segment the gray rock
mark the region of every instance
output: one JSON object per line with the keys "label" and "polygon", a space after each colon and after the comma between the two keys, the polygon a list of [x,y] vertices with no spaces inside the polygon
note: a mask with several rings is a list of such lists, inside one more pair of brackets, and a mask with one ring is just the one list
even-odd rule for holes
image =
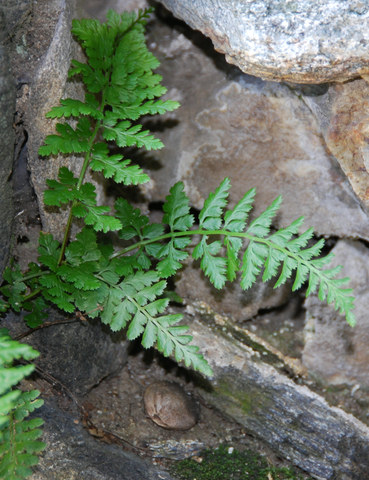
{"label": "gray rock", "polygon": [[331,81],[344,81],[368,72],[369,68],[369,36],[368,32],[369,8],[366,2],[354,0],[343,2],[339,0],[324,0],[292,2],[288,0],[259,0],[255,1],[235,0],[211,0],[205,1],[183,0],[160,0],[167,8],[193,28],[199,30],[212,39],[215,49],[225,54],[228,61],[237,65],[246,73],[266,79],[282,81],[287,80],[299,83],[319,83]]}
{"label": "gray rock", "polygon": [[369,357],[369,318],[368,314],[369,296],[368,286],[369,270],[369,250],[362,243],[342,240],[338,242],[333,251],[335,255],[332,266],[343,264],[342,277],[351,277],[350,285],[356,298],[355,303],[355,313],[357,320],[357,325],[353,328],[347,325],[333,308],[321,303],[316,295],[308,297],[306,304],[306,312],[305,343],[302,360],[308,370],[326,384],[337,385],[346,384],[350,386],[369,388],[369,377],[368,373]]}
{"label": "gray rock", "polygon": [[43,203],[42,196],[46,186],[46,178],[57,178],[58,169],[62,166],[67,166],[74,171],[78,170],[79,163],[72,157],[57,157],[43,158],[38,156],[38,150],[47,135],[55,133],[55,122],[45,118],[46,113],[54,106],[58,105],[61,97],[75,94],[75,98],[82,98],[83,90],[70,83],[66,89],[67,75],[72,55],[76,56],[76,48],[71,35],[71,23],[74,16],[74,0],[53,0],[44,4],[33,4],[33,20],[30,26],[30,31],[39,36],[38,41],[28,47],[26,53],[31,59],[28,74],[29,90],[25,107],[25,127],[28,133],[28,163],[31,174],[31,179],[37,198],[44,231],[53,233],[58,239],[62,238],[61,230],[65,224],[68,212],[54,209],[46,209]]}
{"label": "gray rock", "polygon": [[222,314],[230,316],[234,321],[244,321],[253,317],[262,309],[268,309],[281,306],[289,300],[291,293],[291,281],[277,289],[273,289],[273,282],[263,283],[260,277],[249,290],[242,290],[237,279],[232,284],[228,283],[221,291],[215,289],[197,264],[188,262],[189,264],[176,276],[176,291],[185,302],[192,303],[200,301],[204,301],[213,309]]}
{"label": "gray rock", "polygon": [[[80,322],[69,324],[62,324],[42,329],[32,334],[29,343],[41,353],[36,363],[40,368],[53,376],[69,389],[73,394],[84,395],[104,378],[118,371],[126,363],[128,343],[122,334],[113,334],[108,328],[104,328],[99,320],[94,321]],[[50,321],[56,321],[59,317],[55,315]]]}
{"label": "gray rock", "polygon": [[168,473],[154,467],[136,455],[114,445],[107,445],[92,438],[75,419],[72,414],[59,409],[52,400],[47,400],[42,408],[36,411],[34,416],[43,418],[45,422],[43,438],[47,446],[40,459],[38,466],[34,469],[35,473],[31,476],[29,480],[69,480],[73,479],[86,480],[174,480]]}
{"label": "gray rock", "polygon": [[12,224],[14,215],[13,209],[11,176],[14,152],[14,143],[15,137],[13,127],[13,122],[15,110],[15,83],[11,73],[6,42],[8,33],[2,9],[0,7],[0,133],[0,150],[1,154],[0,169],[0,231],[0,283],[2,272],[8,260]]}
{"label": "gray rock", "polygon": [[161,167],[150,172],[154,181],[151,191],[147,186],[147,192],[155,200],[168,194],[169,186],[179,180],[183,180],[192,204],[200,209],[209,192],[214,190],[225,176],[229,176],[232,184],[230,205],[236,203],[252,186],[257,188],[254,215],[260,214],[280,193],[283,197],[283,204],[273,224],[277,227],[285,226],[298,217],[304,214],[306,228],[312,226],[319,235],[331,236],[369,238],[369,222],[338,163],[328,152],[317,121],[303,100],[287,86],[259,80],[241,73],[237,69],[227,67],[219,56],[208,50],[202,38],[196,37],[196,46],[183,35],[168,29],[150,36],[150,46],[162,62],[160,72],[163,76],[163,83],[169,88],[168,97],[178,99],[183,106],[167,117],[170,126],[159,134],[166,148],[154,154]]}
{"label": "gray rock", "polygon": [[103,326],[99,320],[78,321],[74,322],[54,310],[50,309],[47,320],[50,324],[33,331],[28,335],[24,336],[28,332],[21,316],[10,311],[2,321],[2,325],[9,330],[12,337],[30,345],[40,352],[40,356],[35,361],[42,373],[52,376],[70,391],[73,395],[82,396],[108,376],[115,373],[124,366],[127,360],[129,343],[125,338],[122,332],[112,333],[108,327]]}
{"label": "gray rock", "polygon": [[267,443],[273,450],[289,460],[316,478],[327,480],[361,480],[366,477],[369,469],[369,428],[351,415],[336,407],[330,407],[323,397],[313,392],[306,386],[300,385],[285,375],[286,370],[292,372],[288,364],[281,356],[273,358],[274,353],[250,337],[247,331],[226,322],[215,321],[209,325],[209,316],[206,325],[202,324],[198,317],[191,325],[191,332],[194,337],[194,343],[198,345],[213,369],[214,375],[210,383],[212,388],[204,389],[202,393],[208,403],[213,405],[245,427],[246,431]]}

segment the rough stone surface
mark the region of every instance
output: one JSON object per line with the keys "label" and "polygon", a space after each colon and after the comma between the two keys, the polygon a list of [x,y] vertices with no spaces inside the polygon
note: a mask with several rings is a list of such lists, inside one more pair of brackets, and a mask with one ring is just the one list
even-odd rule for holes
{"label": "rough stone surface", "polygon": [[332,251],[335,255],[332,265],[343,265],[342,277],[347,276],[351,278],[350,287],[354,289],[355,301],[355,314],[357,318],[357,325],[353,328],[347,325],[334,309],[320,302],[316,295],[309,297],[306,302],[307,314],[306,313],[305,344],[302,359],[305,366],[320,379],[329,384],[338,385],[347,384],[352,386],[356,385],[369,389],[369,377],[368,373],[369,357],[369,319],[368,315],[369,295],[368,287],[369,269],[369,249],[359,242],[341,240]]}
{"label": "rough stone surface", "polygon": [[[82,95],[82,90],[70,83],[66,90],[66,82],[71,58],[76,52],[76,48],[71,36],[71,24],[74,13],[74,0],[56,0],[48,1],[44,0],[33,5],[33,20],[30,26],[29,35],[33,35],[33,42],[24,47],[24,56],[30,57],[29,71],[23,73],[27,78],[29,88],[25,110],[25,126],[28,133],[28,163],[31,174],[31,180],[38,199],[39,209],[44,230],[61,238],[61,226],[65,224],[67,212],[46,209],[42,200],[42,194],[46,187],[46,178],[56,178],[59,168],[64,165],[76,171],[77,163],[75,158],[57,158],[51,157],[47,159],[38,156],[38,150],[47,135],[55,133],[55,127],[56,121],[44,118],[46,114],[53,106],[58,105],[60,98],[75,94],[77,98]],[[35,42],[36,31],[38,38]]]}
{"label": "rough stone surface", "polygon": [[[212,404],[244,426],[250,433],[263,440],[274,450],[317,478],[327,480],[361,480],[366,477],[369,469],[369,428],[339,408],[333,408],[320,396],[303,385],[299,385],[285,375],[285,364],[271,360],[266,364],[271,353],[258,347],[257,351],[246,345],[246,337],[240,328],[235,329],[225,322],[220,325],[203,325],[196,319],[191,326],[191,332],[194,336],[194,343],[198,345],[213,369],[214,376],[211,382],[212,391],[204,390],[202,395]],[[233,338],[237,334],[237,341]]]}
{"label": "rough stone surface", "polygon": [[197,208],[201,208],[208,193],[216,188],[225,176],[229,176],[232,184],[231,202],[235,203],[249,188],[256,187],[255,214],[260,214],[279,193],[283,196],[283,205],[274,223],[276,227],[284,226],[304,214],[306,227],[313,226],[318,235],[333,235],[343,237],[369,238],[369,222],[335,158],[328,153],[316,119],[303,100],[287,86],[262,81],[241,73],[237,69],[230,67],[210,49],[204,39],[196,37],[196,42],[192,43],[184,36],[192,34],[187,30],[184,34],[168,29],[159,35],[150,37],[152,50],[163,61],[160,70],[163,76],[163,83],[169,88],[168,97],[181,101],[182,107],[169,115],[167,128],[159,133],[165,145],[164,149],[155,153],[158,168],[150,172],[155,182],[152,191],[152,199],[165,198],[172,183],[183,180],[192,203]]}
{"label": "rough stone surface", "polygon": [[45,420],[43,439],[47,444],[47,448],[41,456],[39,465],[35,468],[35,472],[29,480],[151,480],[174,480],[169,474],[154,467],[137,456],[114,445],[108,445],[97,441],[90,436],[76,420],[78,416],[74,417],[70,413],[60,410],[53,401],[47,400],[42,408],[35,412],[37,417],[41,417]]}
{"label": "rough stone surface", "polygon": [[248,291],[242,290],[237,279],[233,284],[228,284],[220,291],[215,289],[204,274],[197,263],[190,262],[177,276],[176,281],[176,292],[187,302],[191,303],[199,301],[205,301],[215,310],[221,314],[230,315],[235,321],[243,321],[253,317],[262,309],[268,309],[280,306],[286,303],[290,299],[291,285],[289,281],[279,289],[273,289],[273,283],[256,282]]}
{"label": "rough stone surface", "polygon": [[212,39],[215,49],[225,54],[228,61],[237,65],[246,73],[266,79],[281,81],[287,80],[299,83],[319,83],[331,81],[344,81],[368,72],[369,68],[369,7],[365,1],[350,0],[343,2],[339,0],[322,0],[293,2],[289,0],[206,0],[160,0],[167,8],[193,28],[199,30]]}
{"label": "rough stone surface", "polygon": [[[31,335],[27,335],[25,341],[39,351],[40,355],[35,362],[41,369],[43,373],[49,374],[64,385],[73,395],[82,396],[106,377],[116,372],[123,367],[127,359],[127,352],[129,343],[121,332],[113,334],[108,328],[103,326],[100,321],[78,321],[70,323],[70,319],[63,317],[57,312],[50,310],[47,321],[53,324],[32,332]],[[20,316],[10,312],[2,321],[2,326],[9,329],[12,338],[17,338],[27,332],[27,328]]]}
{"label": "rough stone surface", "polygon": [[40,330],[32,335],[30,342],[41,354],[36,363],[43,369],[60,381],[74,393],[78,395],[83,395],[107,376],[119,370],[126,363],[128,342],[124,340],[124,335],[120,334],[113,335],[109,329],[103,328],[100,321],[90,322],[85,324],[79,322],[67,325],[63,324]]}
{"label": "rough stone surface", "polygon": [[12,188],[10,179],[12,169],[14,150],[14,141],[15,137],[13,129],[13,121],[15,109],[15,82],[10,71],[10,67],[6,43],[8,32],[6,25],[6,19],[0,6],[0,133],[0,150],[1,154],[0,169],[0,231],[0,282],[2,272],[7,262],[8,258],[10,243],[11,230],[13,218]]}
{"label": "rough stone surface", "polygon": [[365,208],[369,212],[369,150],[368,145],[369,123],[368,119],[369,107],[369,83],[362,79],[346,83],[330,85],[328,90],[322,95],[308,97],[304,96],[305,100],[317,118],[328,148],[338,161],[350,182],[353,189]]}

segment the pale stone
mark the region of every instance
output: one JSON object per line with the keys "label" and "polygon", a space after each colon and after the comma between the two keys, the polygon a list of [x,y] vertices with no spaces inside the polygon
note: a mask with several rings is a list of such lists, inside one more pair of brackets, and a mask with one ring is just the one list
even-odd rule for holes
{"label": "pale stone", "polygon": [[306,304],[307,312],[306,316],[307,320],[305,331],[305,343],[302,360],[310,372],[325,383],[336,385],[346,384],[351,386],[358,385],[369,389],[369,377],[368,373],[369,357],[369,318],[368,314],[369,296],[368,284],[369,274],[369,249],[359,242],[340,240],[333,250],[335,257],[331,266],[344,265],[340,277],[350,277],[349,287],[353,288],[353,294],[356,298],[354,312],[357,318],[357,324],[354,328],[350,327],[332,307],[320,302],[316,295],[308,297]]}
{"label": "pale stone", "polygon": [[286,0],[160,0],[175,16],[180,18],[194,29],[199,30],[213,40],[215,49],[225,54],[228,62],[236,64],[242,71],[265,79],[303,83],[317,83],[347,80],[369,72],[369,7],[366,1],[354,0],[344,1],[338,0],[304,0],[297,2]]}

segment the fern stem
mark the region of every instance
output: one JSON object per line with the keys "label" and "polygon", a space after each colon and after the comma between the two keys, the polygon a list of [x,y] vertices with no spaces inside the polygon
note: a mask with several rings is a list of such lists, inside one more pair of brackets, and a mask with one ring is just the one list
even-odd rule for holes
{"label": "fern stem", "polygon": [[263,244],[280,252],[295,260],[299,264],[303,264],[312,272],[316,273],[319,277],[324,279],[332,288],[338,290],[331,278],[325,275],[324,276],[324,271],[312,265],[310,261],[302,258],[296,253],[291,252],[287,249],[276,244],[267,239],[262,238],[251,235],[244,232],[232,232],[225,230],[210,230],[198,229],[196,230],[192,230],[176,232],[170,232],[157,237],[137,242],[111,255],[111,259],[122,256],[132,251],[153,243],[156,243],[165,240],[182,237],[199,235],[204,236],[218,236],[222,235],[226,237],[236,237]]}
{"label": "fern stem", "polygon": [[[95,126],[88,144],[88,149],[85,155],[82,167],[79,176],[76,188],[78,192],[82,185],[90,162],[92,149],[96,139],[99,130],[101,126],[102,120],[97,120]],[[61,264],[64,258],[65,251],[69,240],[71,228],[74,216],[73,213],[73,208],[77,205],[79,201],[75,199],[72,203],[70,209],[65,229],[59,257],[58,260],[58,265],[62,265]],[[103,111],[105,107],[105,92],[103,92],[100,107],[100,111]]]}

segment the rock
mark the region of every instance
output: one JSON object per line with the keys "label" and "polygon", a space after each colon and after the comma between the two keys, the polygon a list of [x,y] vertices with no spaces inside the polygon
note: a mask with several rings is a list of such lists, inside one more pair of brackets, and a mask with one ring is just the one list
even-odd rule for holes
{"label": "rock", "polygon": [[352,241],[343,240],[338,242],[332,251],[335,255],[332,266],[343,264],[342,277],[348,276],[352,279],[349,285],[353,288],[355,297],[355,314],[357,318],[357,325],[353,328],[346,324],[334,309],[320,302],[316,295],[308,297],[306,301],[306,312],[305,344],[302,359],[305,366],[317,377],[326,384],[337,385],[346,384],[350,386],[356,385],[369,389],[368,367],[369,363],[369,319],[368,315],[369,295],[368,287],[369,269],[369,249],[361,243]]}
{"label": "rock", "polygon": [[265,79],[313,84],[351,79],[369,72],[369,36],[367,27],[369,19],[369,8],[366,2],[355,0],[344,2],[337,0],[325,0],[292,2],[288,0],[267,1],[221,0],[200,1],[186,0],[160,0],[176,17],[180,18],[193,28],[210,37],[216,50],[225,54],[228,62],[236,64],[243,72]]}
{"label": "rock", "polygon": [[291,281],[277,289],[273,289],[273,282],[263,283],[260,278],[251,288],[245,291],[241,289],[238,280],[231,284],[228,283],[221,291],[215,289],[196,263],[188,263],[185,268],[177,275],[176,282],[176,291],[185,302],[190,303],[205,301],[212,309],[222,314],[227,315],[238,321],[244,321],[253,317],[262,309],[268,309],[281,306],[289,300],[291,295]]}
{"label": "rock", "polygon": [[162,62],[159,72],[163,75],[163,84],[169,88],[168,97],[181,101],[181,107],[167,117],[169,126],[158,134],[166,147],[155,153],[155,158],[161,165],[149,172],[155,183],[151,190],[146,190],[153,200],[164,199],[168,192],[169,186],[179,180],[184,181],[187,192],[194,207],[201,208],[208,193],[216,188],[226,175],[230,178],[232,184],[230,205],[235,204],[252,186],[257,188],[254,215],[259,215],[280,193],[283,198],[283,204],[273,224],[277,227],[285,226],[303,214],[306,227],[313,226],[318,235],[362,238],[369,239],[369,222],[338,163],[327,151],[318,123],[308,107],[290,87],[256,79],[225,65],[220,57],[210,51],[203,52],[207,46],[203,39],[196,37],[196,46],[183,35],[167,28],[150,36],[151,47]]}
{"label": "rock", "polygon": [[[39,329],[26,336],[26,342],[39,351],[40,355],[35,362],[42,372],[50,375],[67,387],[72,394],[79,396],[83,396],[103,379],[116,372],[126,364],[129,344],[122,332],[112,333],[108,327],[103,326],[99,320],[92,320],[71,322],[71,318],[62,317],[60,313],[50,308],[47,321],[53,324]],[[8,328],[12,338],[16,338],[20,335],[23,337],[27,329],[20,315],[9,312],[3,320],[4,327]]]}
{"label": "rock", "polygon": [[334,155],[351,184],[353,190],[368,213],[369,209],[369,150],[367,141],[369,130],[368,112],[369,106],[369,85],[367,81],[360,79],[347,83],[330,85],[328,90],[323,95],[313,96],[303,96],[315,115],[318,121],[329,151]]}
{"label": "rock", "polygon": [[194,426],[198,420],[198,411],[197,406],[191,398],[190,398],[179,384],[170,382],[154,382],[145,389],[144,396],[144,403],[146,412],[153,421],[158,425],[164,428],[172,430],[188,430]]}
{"label": "rock", "polygon": [[66,84],[71,58],[76,57],[76,46],[72,39],[71,32],[71,23],[74,16],[74,0],[52,0],[46,4],[38,3],[33,5],[32,16],[33,20],[27,33],[29,37],[25,53],[30,59],[27,73],[22,66],[18,66],[28,85],[27,97],[23,105],[25,122],[25,127],[28,133],[28,164],[31,174],[31,180],[38,200],[38,204],[44,231],[51,233],[60,240],[62,236],[62,228],[65,224],[68,212],[55,209],[47,209],[43,203],[43,192],[46,187],[46,178],[57,178],[57,174],[60,167],[65,165],[74,171],[78,170],[78,163],[74,157],[56,157],[44,158],[38,156],[38,150],[47,135],[55,133],[55,127],[56,121],[45,118],[46,113],[54,106],[58,105],[60,98],[70,96],[83,99],[83,89],[72,82]]}
{"label": "rock", "polygon": [[115,445],[108,445],[98,441],[91,437],[76,420],[71,413],[60,410],[53,400],[46,400],[45,405],[40,409],[36,411],[34,416],[43,418],[45,422],[43,438],[47,446],[40,459],[39,465],[34,468],[35,472],[29,480],[69,480],[73,479],[114,480],[174,480],[169,474],[158,468],[154,467],[147,462],[130,452],[124,450]]}
{"label": "rock", "polygon": [[0,149],[1,153],[0,170],[0,232],[0,284],[2,277],[2,272],[5,267],[8,260],[12,224],[14,215],[13,209],[11,176],[14,153],[14,143],[15,137],[13,127],[13,122],[15,110],[15,83],[11,73],[6,42],[8,33],[3,12],[0,6],[0,129],[1,133],[0,138]]}
{"label": "rock", "polygon": [[[67,325],[63,324],[53,326],[34,333],[29,343],[41,353],[40,357],[36,360],[37,365],[63,383],[69,390],[78,395],[84,395],[104,378],[122,368],[126,362],[129,342],[124,340],[124,334],[114,334],[107,328],[102,326],[100,320],[95,321],[79,322]],[[54,322],[59,317],[53,318]]]}
{"label": "rock", "polygon": [[194,344],[198,345],[214,371],[214,375],[209,386],[200,392],[205,400],[245,427],[246,431],[265,442],[275,451],[316,478],[327,480],[361,480],[366,477],[369,469],[369,428],[351,415],[336,407],[331,407],[323,397],[313,392],[309,388],[286,376],[286,371],[290,372],[292,377],[302,383],[304,378],[298,378],[288,363],[250,336],[246,330],[233,326],[225,321],[211,323],[207,315],[205,326],[197,314],[191,325],[191,333],[194,337]]}

